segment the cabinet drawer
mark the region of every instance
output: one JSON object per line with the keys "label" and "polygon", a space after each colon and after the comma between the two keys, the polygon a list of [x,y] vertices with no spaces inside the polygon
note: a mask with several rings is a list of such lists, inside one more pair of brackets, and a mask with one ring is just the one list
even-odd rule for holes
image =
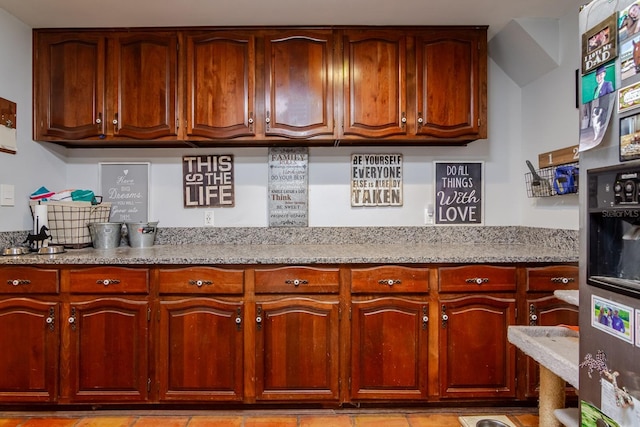
{"label": "cabinet drawer", "polygon": [[337,293],[339,290],[339,268],[300,267],[282,267],[270,269],[255,270],[255,293]]}
{"label": "cabinet drawer", "polygon": [[574,290],[578,289],[579,281],[578,282],[579,269],[577,266],[563,265],[557,265],[555,266],[549,266],[533,268],[527,268],[527,291],[552,291],[560,289],[565,290]]}
{"label": "cabinet drawer", "polygon": [[186,267],[188,268],[166,269],[162,269],[158,271],[159,291],[162,294],[240,294],[243,292],[244,270],[231,270],[208,267]]}
{"label": "cabinet drawer", "polygon": [[55,294],[59,292],[59,274],[58,270],[23,266],[0,268],[0,294]]}
{"label": "cabinet drawer", "polygon": [[122,267],[91,267],[93,268],[75,269],[69,270],[69,292],[76,294],[80,293],[91,294],[119,294],[148,293],[148,270]]}
{"label": "cabinet drawer", "polygon": [[481,265],[467,265],[469,266],[451,267],[444,267],[439,269],[439,290],[442,292],[511,292],[516,290],[516,267],[508,267]]}
{"label": "cabinet drawer", "polygon": [[379,266],[375,267],[351,269],[351,289],[353,293],[389,293],[428,292],[429,288],[427,268],[418,268],[398,266]]}

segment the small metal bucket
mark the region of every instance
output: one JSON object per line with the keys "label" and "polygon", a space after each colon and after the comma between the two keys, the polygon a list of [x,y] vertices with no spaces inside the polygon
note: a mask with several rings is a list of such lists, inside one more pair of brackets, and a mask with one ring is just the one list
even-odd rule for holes
{"label": "small metal bucket", "polygon": [[104,223],[89,223],[88,225],[92,242],[94,248],[99,249],[110,249],[118,247],[120,244],[121,239],[122,223],[106,222]]}
{"label": "small metal bucket", "polygon": [[158,220],[154,222],[126,223],[128,234],[129,246],[139,248],[141,248],[153,246],[156,236]]}

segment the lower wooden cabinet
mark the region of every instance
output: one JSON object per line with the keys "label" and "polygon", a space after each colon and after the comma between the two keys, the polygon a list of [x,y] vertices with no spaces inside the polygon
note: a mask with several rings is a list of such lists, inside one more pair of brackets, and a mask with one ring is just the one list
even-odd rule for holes
{"label": "lower wooden cabinet", "polygon": [[507,327],[515,324],[516,297],[500,297],[488,295],[454,297],[440,299],[441,325],[439,340],[440,356],[439,354],[440,398],[516,398],[516,348],[507,341]]}
{"label": "lower wooden cabinet", "polygon": [[255,337],[256,401],[337,401],[339,396],[339,305],[337,297],[314,296],[313,297],[301,296],[290,296],[266,299],[262,297],[256,301]]}
{"label": "lower wooden cabinet", "polygon": [[148,366],[149,320],[149,303],[143,298],[134,299],[130,298],[104,297],[97,298],[87,297],[73,300],[63,306],[63,317],[66,321],[62,329],[61,396],[67,402],[147,402],[151,384]]}
{"label": "lower wooden cabinet", "polygon": [[159,401],[241,401],[243,397],[243,338],[243,305],[241,301],[226,301],[198,296],[194,298],[182,296],[178,299],[163,298],[160,302],[159,347],[157,362],[158,372]]}
{"label": "lower wooden cabinet", "polygon": [[424,301],[407,298],[384,296],[386,297],[365,300],[360,298],[352,301],[351,326],[351,399],[356,400],[419,400],[427,398],[428,336],[428,304]]}
{"label": "lower wooden cabinet", "polygon": [[58,303],[54,301],[38,300],[30,298],[12,298],[0,301],[0,360],[2,372],[0,379],[0,402],[56,402],[58,393],[58,351],[60,320]]}
{"label": "lower wooden cabinet", "polygon": [[334,266],[234,267],[194,266],[180,267],[66,266],[50,267],[0,265],[0,404],[200,404],[206,402],[226,404],[264,404],[291,403],[330,405],[370,403],[416,402],[523,401],[537,397],[537,366],[507,341],[507,327],[517,324],[577,324],[577,309],[554,298],[553,289],[577,288],[578,271],[576,265],[498,265],[402,266]]}
{"label": "lower wooden cabinet", "polygon": [[[529,320],[529,324],[533,326],[554,326],[563,324],[566,325],[578,325],[578,307],[573,306],[558,299],[551,295],[543,295],[541,296],[532,296],[527,299],[527,312]],[[525,396],[535,398],[539,397],[539,364],[523,353],[524,358],[526,361],[526,379],[527,377]],[[575,390],[568,385],[567,392],[575,394]]]}

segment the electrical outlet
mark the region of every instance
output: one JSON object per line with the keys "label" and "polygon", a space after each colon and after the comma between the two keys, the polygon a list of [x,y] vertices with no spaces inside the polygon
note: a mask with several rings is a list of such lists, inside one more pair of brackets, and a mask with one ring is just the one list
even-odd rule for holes
{"label": "electrical outlet", "polygon": [[424,223],[427,225],[433,225],[434,221],[433,214],[433,208],[430,204],[430,206],[424,210]]}
{"label": "electrical outlet", "polygon": [[204,226],[207,227],[213,227],[214,225],[214,211],[210,210],[204,212]]}

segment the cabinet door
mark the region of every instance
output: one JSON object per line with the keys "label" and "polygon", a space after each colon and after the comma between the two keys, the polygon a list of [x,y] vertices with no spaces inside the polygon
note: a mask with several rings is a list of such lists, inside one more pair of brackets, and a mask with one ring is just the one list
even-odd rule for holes
{"label": "cabinet door", "polygon": [[255,37],[248,33],[208,32],[204,34],[186,34],[187,61],[186,66],[186,73],[187,138],[223,139],[255,136]]}
{"label": "cabinet door", "polygon": [[330,299],[294,297],[286,297],[280,300],[260,301],[256,303],[256,400],[300,401],[337,400],[339,395],[339,316],[339,304],[337,299]]}
{"label": "cabinet door", "polygon": [[99,298],[85,301],[77,300],[63,306],[67,325],[63,329],[61,384],[62,395],[72,402],[146,401],[150,382],[148,371],[148,303],[144,300],[114,298]]}
{"label": "cabinet door", "polygon": [[323,31],[318,30],[314,32],[281,32],[265,35],[265,135],[292,138],[308,138],[316,136],[334,136],[333,69],[333,38],[331,30]]}
{"label": "cabinet door", "polygon": [[37,33],[37,49],[34,53],[35,89],[35,106],[37,113],[34,125],[36,139],[57,139],[76,140],[86,138],[98,138],[105,133],[104,121],[105,107],[104,103],[105,81],[105,39],[101,34],[87,33]]}
{"label": "cabinet door", "polygon": [[[571,305],[556,298],[551,294],[535,296],[529,295],[527,302],[529,325],[536,326],[555,326],[560,324],[578,326],[579,311],[578,307]],[[527,385],[525,397],[538,397],[539,393],[539,367],[536,361],[527,356],[526,355]],[[567,386],[570,393],[575,391],[569,386]]]}
{"label": "cabinet door", "polygon": [[110,39],[110,48],[108,57],[110,74],[107,90],[109,103],[106,126],[112,127],[107,131],[117,137],[123,137],[139,139],[154,139],[162,137],[176,137],[177,64],[178,54],[177,34],[173,32],[163,33],[119,33]]}
{"label": "cabinet door", "polygon": [[486,138],[486,30],[467,30],[437,30],[421,33],[416,42],[416,57],[417,73],[416,77],[417,99],[416,134],[441,138],[469,137],[473,139]]}
{"label": "cabinet door", "polygon": [[0,378],[0,402],[53,402],[57,401],[59,327],[60,323],[58,306],[56,302],[42,301],[26,298],[13,298],[0,301],[0,364],[2,371]]}
{"label": "cabinet door", "polygon": [[375,138],[406,135],[406,116],[407,112],[406,97],[406,36],[399,31],[353,30],[345,31],[343,39],[344,85],[343,95],[344,102],[343,135]]}
{"label": "cabinet door", "polygon": [[191,298],[176,300],[165,300],[160,302],[160,352],[158,361],[159,365],[160,401],[191,401],[206,400],[241,401],[243,397],[243,311],[241,302],[230,302],[207,298]]}
{"label": "cabinet door", "polygon": [[442,398],[462,398],[479,397],[512,398],[516,396],[515,379],[516,374],[515,365],[516,348],[507,341],[507,327],[515,323],[515,311],[516,303],[514,298],[502,298],[490,296],[464,296],[440,301],[441,323],[439,342],[441,351],[440,356],[440,392]]}
{"label": "cabinet door", "polygon": [[391,297],[386,297],[370,300],[352,301],[351,376],[351,399],[421,399],[427,397],[428,331],[428,306],[425,302]]}

